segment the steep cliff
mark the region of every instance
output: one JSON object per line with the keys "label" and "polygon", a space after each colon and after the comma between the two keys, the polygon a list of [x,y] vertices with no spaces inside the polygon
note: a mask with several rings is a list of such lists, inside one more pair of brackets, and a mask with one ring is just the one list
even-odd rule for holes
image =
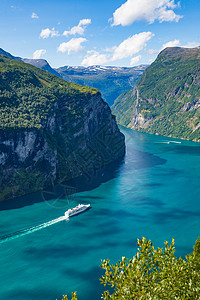
{"label": "steep cliff", "polygon": [[146,70],[141,78],[137,82],[133,89],[121,95],[116,100],[112,108],[112,112],[116,115],[117,121],[121,124],[140,131],[156,134],[188,139],[196,141],[200,141],[200,47],[190,49],[177,47],[175,48],[167,48],[160,53],[154,63]]}
{"label": "steep cliff", "polygon": [[0,201],[45,188],[52,184],[60,183],[79,176],[93,176],[96,170],[123,156],[125,151],[124,137],[119,130],[108,106],[102,99],[98,90],[70,83],[35,67],[0,55]]}

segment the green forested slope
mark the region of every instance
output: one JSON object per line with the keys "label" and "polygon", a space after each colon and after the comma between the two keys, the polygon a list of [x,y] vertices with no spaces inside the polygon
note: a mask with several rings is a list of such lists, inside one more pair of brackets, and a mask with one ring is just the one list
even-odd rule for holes
{"label": "green forested slope", "polygon": [[151,133],[176,137],[194,140],[200,140],[200,47],[191,49],[181,48],[168,48],[162,51],[158,56],[156,60],[145,72],[142,77],[138,80],[134,89],[125,93],[118,98],[112,108],[113,113],[117,116],[117,120],[120,124],[142,131]]}
{"label": "green forested slope", "polygon": [[43,70],[37,68],[29,64],[0,55],[0,201],[8,199],[51,187],[55,185],[80,176],[92,181],[97,171],[104,168],[108,164],[122,157],[125,152],[124,136],[120,132],[108,106],[102,99],[100,93],[97,89],[87,87],[68,82]]}
{"label": "green forested slope", "polygon": [[11,128],[40,128],[42,127],[50,112],[53,105],[58,99],[67,98],[68,100],[73,99],[73,103],[68,108],[69,117],[76,114],[78,116],[82,105],[76,106],[76,100],[98,93],[98,89],[91,88],[70,83],[38,68],[28,64],[8,58],[4,56],[0,55],[0,129]]}

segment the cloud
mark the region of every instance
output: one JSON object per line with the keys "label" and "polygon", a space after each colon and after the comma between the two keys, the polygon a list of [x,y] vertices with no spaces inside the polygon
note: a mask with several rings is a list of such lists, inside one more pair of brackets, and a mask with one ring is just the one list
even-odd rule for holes
{"label": "cloud", "polygon": [[36,50],[33,54],[33,59],[39,59],[42,55],[46,54],[46,50],[44,49],[38,49],[40,50]]}
{"label": "cloud", "polygon": [[157,53],[161,50],[155,49],[151,49],[147,50],[147,53],[150,55],[159,54]]}
{"label": "cloud", "polygon": [[84,65],[88,66],[97,65],[101,65],[107,62],[108,62],[108,56],[105,54],[100,54],[99,52],[92,50],[90,51],[88,51],[86,56],[83,60],[81,64]]}
{"label": "cloud", "polygon": [[118,8],[113,14],[113,18],[109,19],[113,21],[112,26],[122,25],[123,26],[131,25],[133,23],[137,21],[146,21],[151,24],[157,20],[161,23],[165,21],[167,22],[171,21],[178,22],[183,16],[175,14],[174,9],[180,4],[175,4],[174,0],[128,0]]}
{"label": "cloud", "polygon": [[139,55],[137,56],[132,58],[130,62],[130,66],[134,66],[135,65],[140,61],[141,57],[141,55]]}
{"label": "cloud", "polygon": [[142,50],[146,47],[146,42],[151,39],[154,35],[153,33],[149,32],[141,32],[143,33],[136,34],[123,41],[119,46],[115,48],[113,55],[112,60],[113,61],[121,59],[128,57],[130,57],[134,55]]}
{"label": "cloud", "polygon": [[51,37],[58,36],[60,35],[58,31],[55,31],[55,28],[50,29],[48,28],[44,29],[43,29],[40,34],[40,37],[44,39]]}
{"label": "cloud", "polygon": [[83,38],[79,37],[81,38],[72,38],[70,41],[61,43],[58,48],[57,51],[60,52],[64,53],[67,52],[68,54],[68,55],[72,53],[70,52],[81,52],[79,51],[83,50],[83,46],[81,45],[82,43],[87,41],[87,39]]}
{"label": "cloud", "polygon": [[32,19],[38,19],[39,18],[37,14],[33,12],[31,16]]}
{"label": "cloud", "polygon": [[78,26],[85,26],[91,24],[91,19],[82,19],[81,21],[80,19]]}
{"label": "cloud", "polygon": [[181,43],[178,39],[175,39],[175,40],[167,42],[168,43],[163,44],[161,48],[159,49],[151,49],[147,50],[147,53],[150,55],[157,55],[163,50],[168,47],[176,47],[193,48],[198,47],[200,43],[194,41],[192,42],[188,42],[187,44],[183,45]]}
{"label": "cloud", "polygon": [[183,45],[182,46],[179,40],[173,40],[175,41],[170,41],[164,44],[163,45],[161,49],[160,50],[160,51],[168,47],[179,47],[190,48],[194,48],[199,46],[199,43],[197,42],[188,42],[187,44]]}
{"label": "cloud", "polygon": [[83,35],[87,25],[91,24],[91,19],[84,19],[80,20],[78,25],[73,27],[68,31],[64,31],[63,34],[63,35],[67,37],[69,35],[77,35],[75,34]]}
{"label": "cloud", "polygon": [[188,48],[192,48],[199,47],[200,45],[200,43],[198,42],[194,42],[196,41],[192,42],[189,42],[182,47]]}
{"label": "cloud", "polygon": [[160,50],[160,51],[168,47],[175,47],[180,46],[180,41],[178,40],[173,40],[175,41],[170,41],[164,44],[163,45],[161,49]]}
{"label": "cloud", "polygon": [[159,49],[151,49],[147,50],[147,53],[150,55],[154,55],[154,56],[159,54],[159,52],[160,52],[166,48],[169,47],[175,47],[180,46],[180,41],[176,39],[175,40],[167,42],[168,43],[163,44],[161,48]]}
{"label": "cloud", "polygon": [[110,48],[105,48],[104,51],[109,53],[113,53],[114,51],[117,47],[118,46],[114,46]]}
{"label": "cloud", "polygon": [[[89,66],[94,65],[100,65],[129,57],[131,57],[136,54],[142,50],[146,47],[146,42],[151,39],[154,35],[153,33],[149,32],[141,32],[143,33],[136,34],[123,41],[120,45],[109,48],[104,49],[104,53],[100,53],[96,51],[92,50],[91,51],[87,51],[87,54],[83,60],[81,64]],[[141,59],[141,55],[132,58],[130,64],[131,65],[133,65],[137,63]]]}

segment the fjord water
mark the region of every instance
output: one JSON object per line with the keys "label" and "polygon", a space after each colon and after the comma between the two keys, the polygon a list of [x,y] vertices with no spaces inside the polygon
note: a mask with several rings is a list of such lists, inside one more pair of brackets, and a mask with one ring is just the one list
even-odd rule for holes
{"label": "fjord water", "polygon": [[[22,199],[17,199],[0,212],[0,280],[1,284],[0,299],[6,299],[19,300],[24,299],[33,300],[50,300],[61,299],[63,294],[77,291],[80,300],[94,300],[99,299],[104,287],[100,285],[99,278],[103,273],[100,267],[101,259],[109,258],[113,263],[123,256],[131,258],[137,251],[137,238],[145,237],[152,240],[156,246],[163,247],[163,242],[175,238],[176,248],[176,256],[183,256],[191,252],[196,239],[200,236],[200,147],[198,143],[151,135],[136,132],[129,129],[121,128],[126,137],[127,154],[124,161],[119,167],[114,176],[94,189],[75,194],[70,200],[62,198],[45,201],[38,201],[39,194],[29,195]],[[61,218],[66,210],[70,207],[75,206],[79,203],[90,203],[93,208],[84,213],[72,218],[68,221]],[[27,201],[28,205],[15,206],[14,204]],[[34,200],[29,203],[30,199]]]}

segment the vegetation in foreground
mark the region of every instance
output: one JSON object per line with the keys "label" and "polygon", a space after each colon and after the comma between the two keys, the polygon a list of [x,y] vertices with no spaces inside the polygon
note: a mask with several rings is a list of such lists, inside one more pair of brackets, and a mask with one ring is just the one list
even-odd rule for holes
{"label": "vegetation in foreground", "polygon": [[[102,299],[107,300],[112,299],[116,300],[143,299],[147,300],[154,299],[164,299],[191,300],[200,299],[200,238],[198,238],[193,248],[194,249],[193,253],[186,255],[185,259],[175,257],[175,252],[174,239],[172,239],[172,243],[165,242],[165,247],[155,249],[151,241],[147,241],[144,237],[142,240],[138,240],[138,244],[139,248],[137,253],[131,260],[124,257],[114,265],[107,259],[102,262],[101,267],[106,272],[99,281],[106,286],[112,286],[102,294]],[[76,292],[72,294],[72,300],[78,300]],[[67,295],[63,296],[63,300],[68,300]]]}

